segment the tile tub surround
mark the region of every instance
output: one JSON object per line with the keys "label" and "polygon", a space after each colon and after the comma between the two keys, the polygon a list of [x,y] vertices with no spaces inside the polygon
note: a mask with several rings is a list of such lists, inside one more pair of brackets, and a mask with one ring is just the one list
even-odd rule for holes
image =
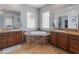
{"label": "tile tub surround", "polygon": [[26,42],[28,43],[26,44],[48,44],[49,42],[48,43],[49,37],[50,36],[27,36]]}
{"label": "tile tub surround", "polygon": [[25,32],[26,38],[27,45],[28,44],[48,44],[49,42],[49,37],[50,33],[43,31],[32,31],[28,32]]}

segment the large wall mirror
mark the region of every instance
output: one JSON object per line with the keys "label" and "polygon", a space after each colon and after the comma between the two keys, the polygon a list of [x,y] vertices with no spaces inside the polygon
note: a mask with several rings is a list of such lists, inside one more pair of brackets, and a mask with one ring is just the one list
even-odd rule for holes
{"label": "large wall mirror", "polygon": [[0,13],[0,29],[20,29],[21,25],[20,17],[20,13],[19,12],[7,11],[3,11],[3,13]]}
{"label": "large wall mirror", "polygon": [[58,25],[59,29],[64,29],[68,28],[68,16],[60,16],[62,17],[58,17]]}
{"label": "large wall mirror", "polygon": [[64,29],[68,28],[68,16],[61,16],[57,17],[54,21],[54,28],[59,29]]}
{"label": "large wall mirror", "polygon": [[5,17],[4,20],[4,28],[8,29],[12,29],[14,26],[14,17]]}
{"label": "large wall mirror", "polygon": [[[76,16],[69,17],[67,16],[59,16],[59,18],[58,16],[56,20],[54,20],[54,27],[58,29],[78,29],[79,27],[79,22]],[[79,19],[79,14],[78,17]]]}

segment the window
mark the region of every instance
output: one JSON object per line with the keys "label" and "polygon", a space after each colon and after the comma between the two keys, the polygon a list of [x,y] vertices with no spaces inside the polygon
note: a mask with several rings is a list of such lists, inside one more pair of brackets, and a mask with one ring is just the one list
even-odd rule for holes
{"label": "window", "polygon": [[35,14],[30,12],[27,12],[27,28],[35,28]]}
{"label": "window", "polygon": [[42,28],[49,28],[49,11],[47,12],[42,13]]}

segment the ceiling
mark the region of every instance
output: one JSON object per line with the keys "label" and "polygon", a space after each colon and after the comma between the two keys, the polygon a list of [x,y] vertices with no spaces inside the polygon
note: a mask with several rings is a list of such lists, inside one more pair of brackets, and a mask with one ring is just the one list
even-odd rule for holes
{"label": "ceiling", "polygon": [[47,4],[27,4],[33,7],[38,8],[45,6]]}
{"label": "ceiling", "polygon": [[[25,8],[26,7],[27,8],[27,6],[31,6],[36,8],[40,8],[49,4],[0,4],[0,10],[5,10],[5,11],[8,11],[9,10],[10,11],[11,10],[11,11],[15,11],[18,12],[22,10],[22,7]],[[52,7],[52,10],[59,10],[59,9],[66,8],[66,7],[70,7],[73,6],[74,4],[51,4],[50,7],[47,7],[47,8],[51,8]],[[24,7],[23,7],[24,6]]]}

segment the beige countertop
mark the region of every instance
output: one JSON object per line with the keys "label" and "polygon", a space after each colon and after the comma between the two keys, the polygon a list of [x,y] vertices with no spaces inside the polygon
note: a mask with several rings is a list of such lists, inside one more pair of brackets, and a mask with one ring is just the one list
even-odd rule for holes
{"label": "beige countertop", "polygon": [[79,32],[76,32],[72,31],[74,32],[70,31],[60,30],[53,30],[53,32],[55,32],[67,34],[79,36]]}
{"label": "beige countertop", "polygon": [[6,30],[0,29],[0,33],[10,32],[19,31],[23,31],[19,29],[18,29]]}

